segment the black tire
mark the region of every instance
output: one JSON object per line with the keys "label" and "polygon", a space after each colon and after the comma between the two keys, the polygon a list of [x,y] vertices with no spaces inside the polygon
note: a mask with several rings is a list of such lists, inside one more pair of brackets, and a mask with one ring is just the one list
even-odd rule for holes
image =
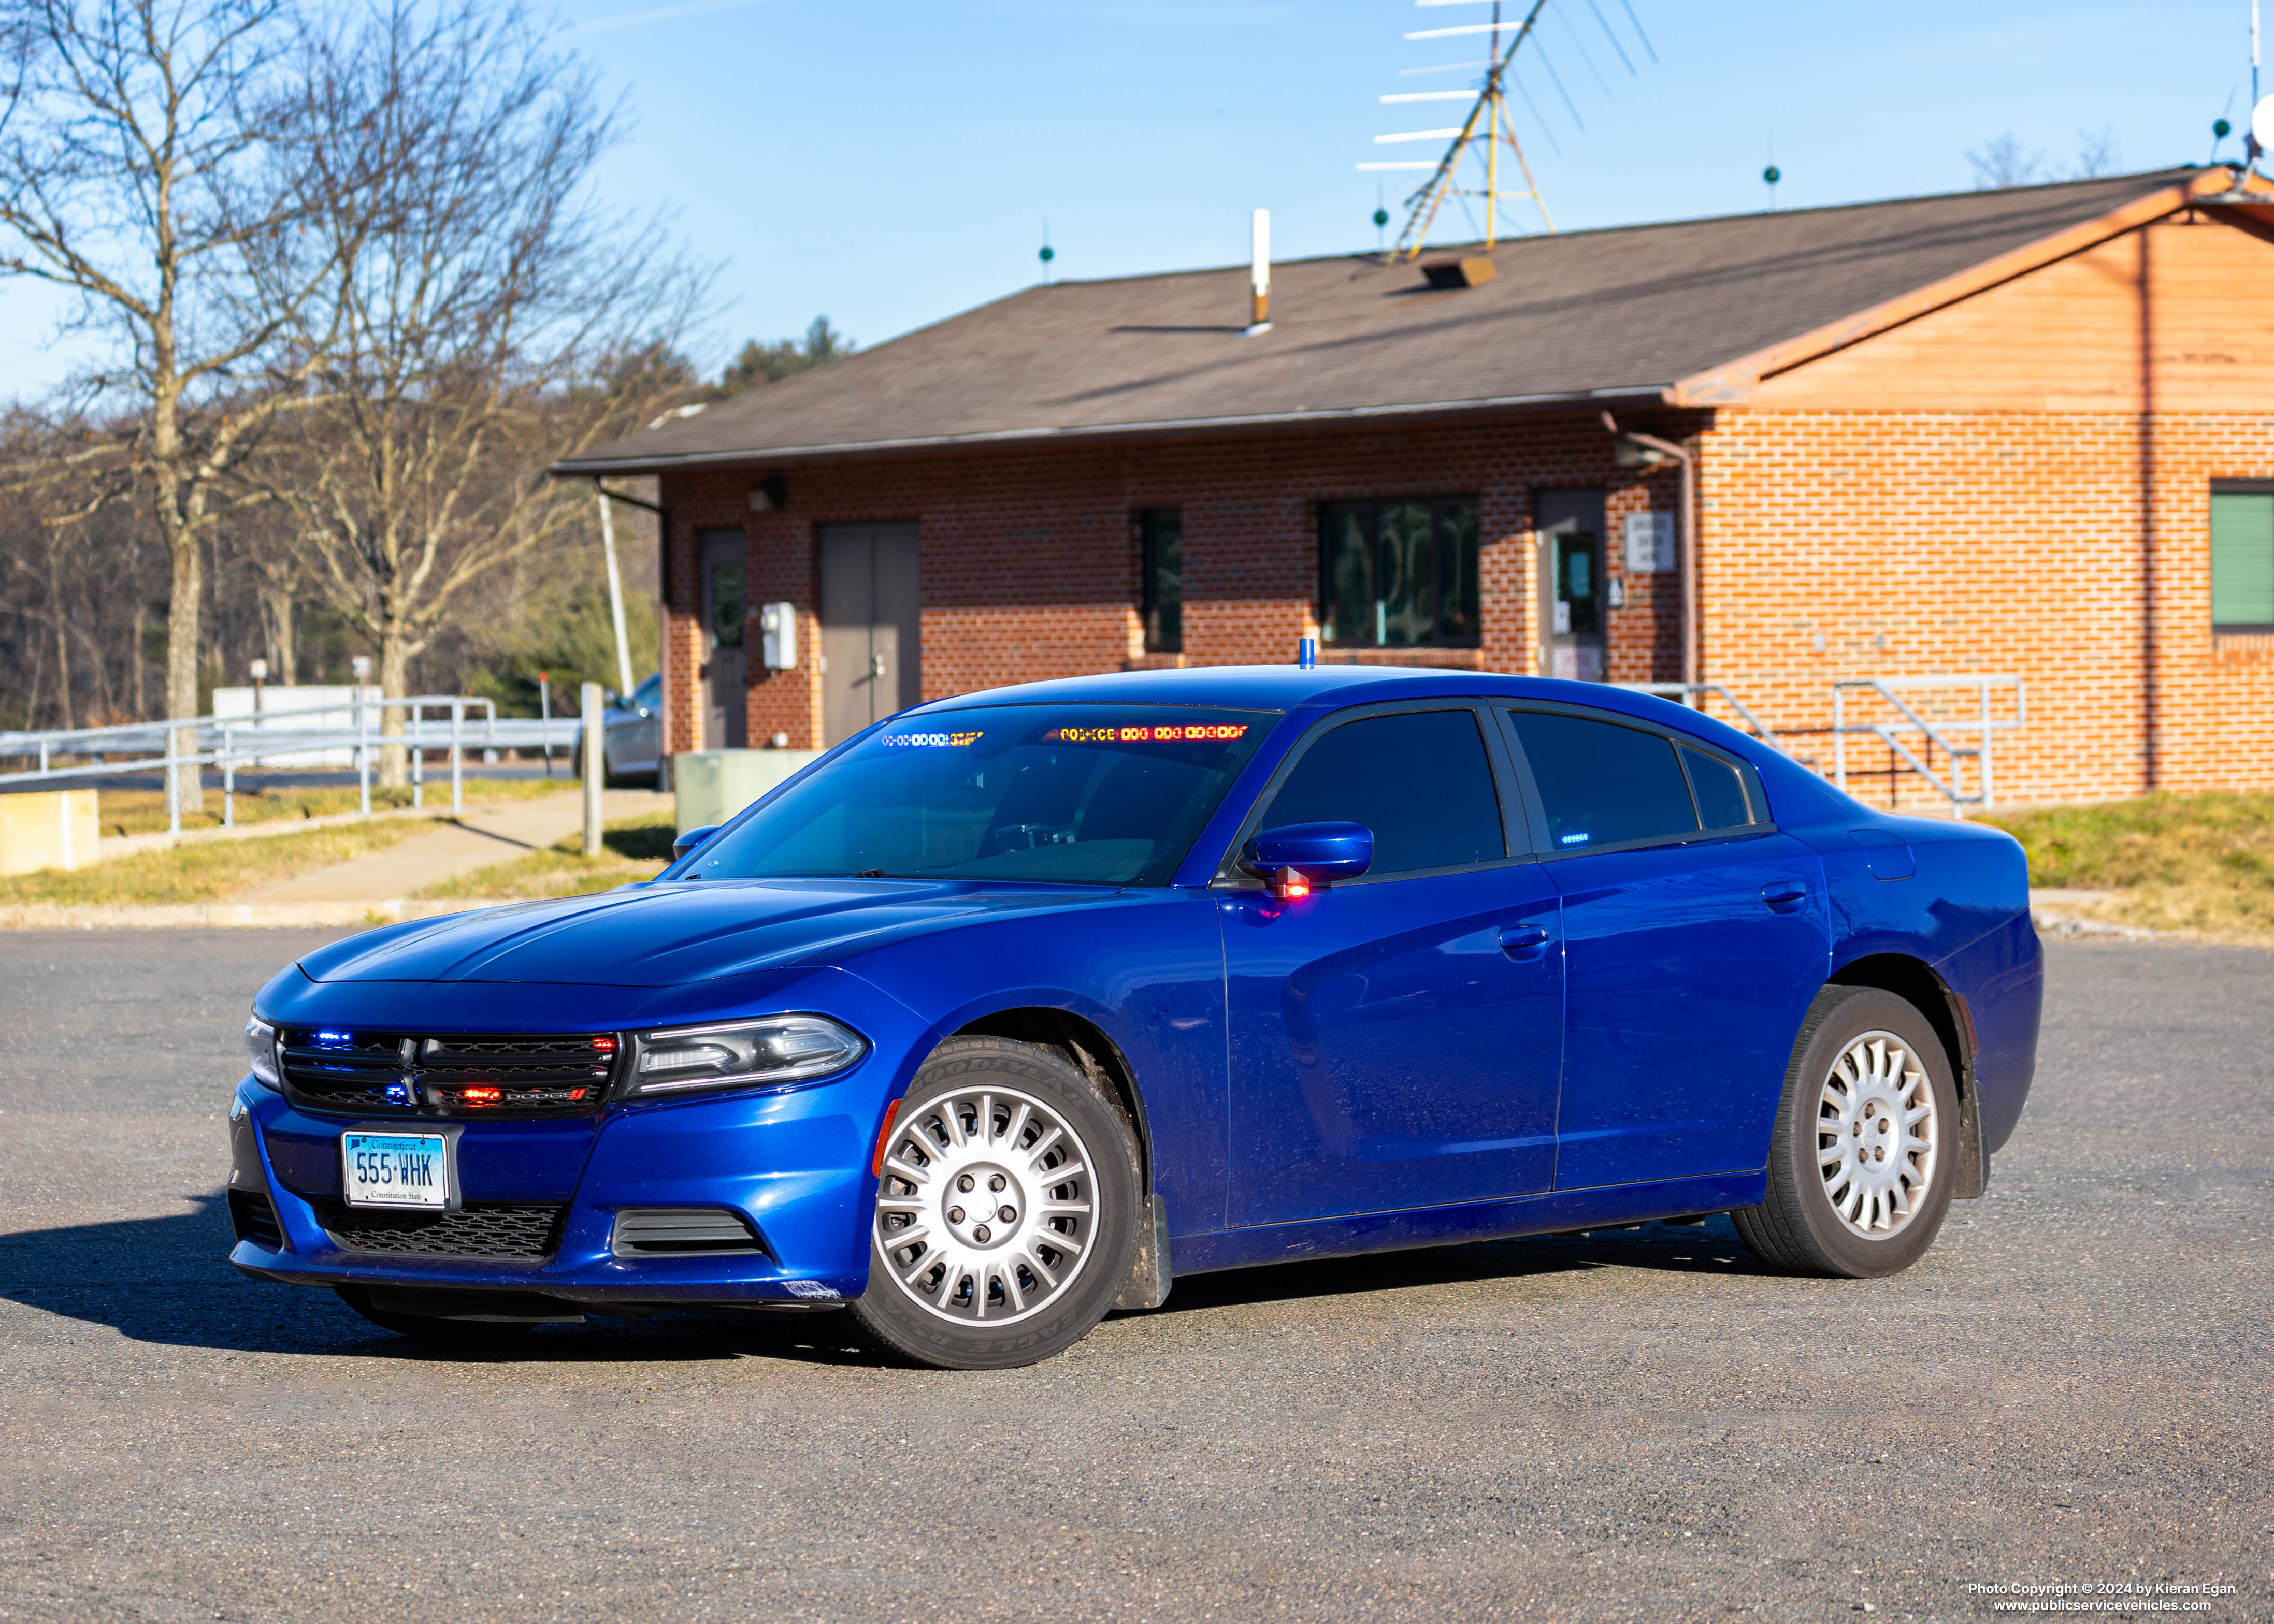
{"label": "black tire", "polygon": [[365,1293],[357,1287],[343,1286],[335,1289],[341,1299],[361,1317],[389,1332],[421,1342],[443,1344],[472,1345],[498,1342],[519,1336],[534,1328],[531,1322],[472,1320],[400,1313],[373,1308]]}
{"label": "black tire", "polygon": [[[1929,1248],[1945,1219],[1956,1172],[1958,1100],[1946,1052],[1931,1024],[1912,1004],[1883,989],[1833,986],[1818,995],[1801,1026],[1772,1133],[1765,1203],[1730,1214],[1743,1239],[1766,1263],[1795,1273],[1859,1279],[1889,1275],[1907,1268]],[[1890,1086],[1915,1101],[1931,1092],[1933,1115],[1918,1124],[1930,1130],[1931,1153],[1902,1150],[1909,1125],[1893,1122],[1882,1102]],[[1868,1064],[1874,1034],[1898,1041],[1883,1050],[1894,1074],[1876,1081],[1852,1070],[1859,1043]],[[1861,1113],[1842,1117],[1826,1096],[1836,1067],[1846,1067],[1841,1092],[1864,1102]],[[1824,1163],[1819,1158],[1852,1145],[1858,1166]],[[1910,1186],[1875,1199],[1872,1188],[1907,1178]],[[1844,1215],[1834,1198],[1857,1208],[1855,1220]]]}
{"label": "black tire", "polygon": [[[878,1207],[870,1214],[870,1280],[852,1312],[862,1328],[888,1352],[937,1369],[1015,1368],[1047,1358],[1085,1337],[1111,1307],[1131,1266],[1141,1198],[1136,1145],[1126,1120],[1080,1070],[1051,1051],[1001,1037],[960,1037],[944,1042],[920,1068],[893,1120]],[[1049,1140],[1038,1124],[1053,1116],[1079,1155]],[[983,1094],[994,1114],[987,1136],[978,1134],[976,1100]],[[895,1166],[940,1175],[920,1184],[894,1173]],[[979,1199],[968,1211],[952,1192],[960,1187]],[[1088,1215],[1038,1216],[1080,1205]],[[902,1247],[888,1238],[903,1229],[918,1237]],[[954,1111],[960,1137],[951,1139],[945,1122]],[[997,1234],[989,1228],[1004,1211],[1013,1214]],[[930,1231],[945,1237],[940,1248],[920,1238]],[[1048,1285],[1030,1263],[1057,1274]],[[1079,1162],[1081,1172],[1051,1178]]]}

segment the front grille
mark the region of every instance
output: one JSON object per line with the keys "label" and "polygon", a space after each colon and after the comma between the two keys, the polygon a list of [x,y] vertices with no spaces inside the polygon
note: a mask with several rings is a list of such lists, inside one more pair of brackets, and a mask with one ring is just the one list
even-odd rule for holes
{"label": "front grille", "polygon": [[511,1260],[543,1260],[555,1252],[566,1206],[560,1204],[469,1202],[454,1213],[420,1213],[386,1211],[354,1207],[337,1199],[315,1202],[320,1222],[335,1243],[344,1250],[375,1253]]}
{"label": "front grille", "polygon": [[761,1254],[764,1250],[753,1230],[740,1214],[726,1209],[701,1207],[628,1209],[618,1212],[613,1231],[612,1250],[615,1256],[711,1254]]}
{"label": "front grille", "polygon": [[290,1027],[280,1034],[282,1069],[288,1095],[297,1104],[320,1112],[364,1116],[583,1116],[598,1110],[606,1096],[621,1048],[613,1034],[539,1036],[443,1035]]}
{"label": "front grille", "polygon": [[283,1234],[271,1199],[266,1192],[232,1190],[228,1192],[228,1206],[237,1239],[250,1242],[272,1253],[284,1250]]}

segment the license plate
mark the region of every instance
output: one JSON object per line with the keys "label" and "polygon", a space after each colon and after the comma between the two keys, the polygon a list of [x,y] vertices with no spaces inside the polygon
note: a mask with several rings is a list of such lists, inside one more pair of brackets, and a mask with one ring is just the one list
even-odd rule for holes
{"label": "license plate", "polygon": [[358,1132],[343,1134],[346,1199],[352,1206],[444,1210],[448,1207],[448,1139],[441,1135]]}

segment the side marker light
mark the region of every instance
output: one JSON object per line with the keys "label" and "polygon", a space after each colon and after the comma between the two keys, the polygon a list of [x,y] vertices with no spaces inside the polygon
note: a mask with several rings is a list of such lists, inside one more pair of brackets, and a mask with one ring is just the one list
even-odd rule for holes
{"label": "side marker light", "polygon": [[896,1099],[888,1104],[885,1109],[872,1158],[872,1177],[881,1177],[882,1170],[890,1141],[892,1128],[902,1101]]}

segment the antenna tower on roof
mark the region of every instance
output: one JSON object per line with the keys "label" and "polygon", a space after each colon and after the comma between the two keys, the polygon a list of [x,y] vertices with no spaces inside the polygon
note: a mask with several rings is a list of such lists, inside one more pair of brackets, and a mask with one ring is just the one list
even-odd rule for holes
{"label": "antenna tower on roof", "polygon": [[[1534,0],[1521,22],[1502,24],[1502,0],[1492,0],[1492,21],[1407,33],[1409,41],[1482,34],[1487,36],[1488,56],[1482,63],[1454,65],[1485,69],[1476,91],[1421,91],[1383,95],[1383,103],[1468,101],[1466,117],[1458,127],[1398,132],[1374,138],[1378,145],[1449,138],[1450,144],[1438,162],[1380,162],[1359,164],[1360,170],[1427,170],[1427,177],[1406,201],[1406,219],[1389,257],[1412,259],[1420,252],[1438,214],[1449,196],[1483,199],[1483,240],[1489,248],[1502,230],[1502,200],[1530,199],[1549,233],[1556,229],[1509,118],[1506,84],[1510,65],[1519,48],[1531,37],[1549,0]],[[1524,183],[1519,189],[1501,168],[1503,147]],[[1464,160],[1473,154],[1483,172],[1480,177],[1465,174]],[[1474,0],[1416,0],[1422,6],[1469,3]],[[1481,178],[1481,187],[1460,182]]]}

